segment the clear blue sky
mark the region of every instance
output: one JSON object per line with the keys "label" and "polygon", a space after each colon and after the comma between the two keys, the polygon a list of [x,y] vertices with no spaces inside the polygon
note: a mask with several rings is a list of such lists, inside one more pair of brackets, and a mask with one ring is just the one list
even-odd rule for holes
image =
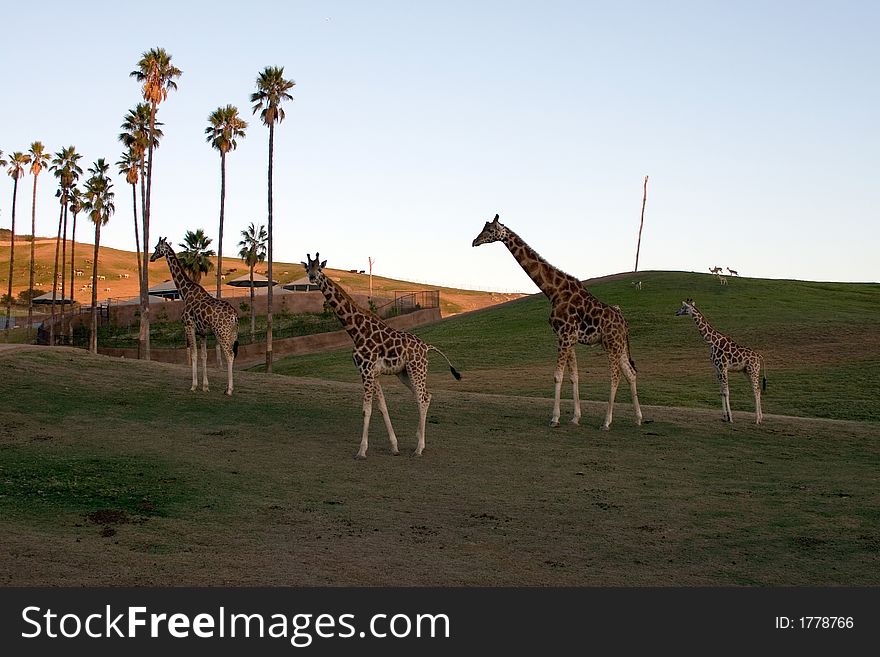
{"label": "clear blue sky", "polygon": [[[73,143],[89,163],[101,156],[117,161],[119,123],[141,92],[129,74],[145,49],[163,46],[183,72],[178,89],[160,109],[166,136],[155,158],[152,242],[160,234],[178,242],[186,229],[204,228],[216,240],[219,206],[219,155],[203,141],[207,115],[221,104],[234,103],[251,122],[247,137],[229,157],[225,255],[234,256],[240,230],[251,221],[266,221],[267,129],[252,117],[248,100],[259,70],[279,64],[296,83],[285,121],[276,132],[275,258],[296,263],[317,250],[335,267],[366,269],[372,255],[378,274],[470,287],[534,291],[534,287],[501,244],[471,248],[472,239],[495,213],[553,264],[582,278],[633,269],[644,175],[650,175],[640,268],[705,271],[714,264],[751,276],[849,281],[878,281],[880,146],[880,84],[880,2],[491,2],[447,0],[440,2],[286,2],[16,3],[4,8],[4,62],[0,71],[0,149],[9,154],[41,139],[53,152]],[[127,250],[134,246],[129,187],[117,176],[117,212],[102,234],[102,243]],[[47,174],[38,187],[37,234],[53,235],[57,214],[53,179]],[[0,190],[0,226],[9,226],[12,181],[5,175]],[[18,220],[29,223],[31,177],[20,186]]]}

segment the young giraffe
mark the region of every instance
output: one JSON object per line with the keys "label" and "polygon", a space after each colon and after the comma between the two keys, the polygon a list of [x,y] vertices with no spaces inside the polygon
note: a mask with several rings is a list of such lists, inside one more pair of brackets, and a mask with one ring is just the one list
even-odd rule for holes
{"label": "young giraffe", "polygon": [[762,422],[761,389],[766,390],[766,378],[760,376],[764,364],[762,355],[750,349],[739,345],[710,326],[702,314],[697,309],[692,299],[687,299],[676,313],[676,316],[691,315],[704,339],[710,346],[710,358],[714,366],[720,387],[723,419],[729,423],[733,421],[729,400],[728,371],[742,371],[751,382],[754,391],[756,410],[756,425]]}
{"label": "young giraffe", "polygon": [[630,356],[628,325],[620,310],[596,299],[578,279],[551,266],[515,233],[499,222],[497,213],[492,221],[486,223],[481,233],[474,239],[472,246],[498,241],[503,242],[517,261],[551,302],[550,324],[557,336],[558,354],[554,377],[555,393],[551,427],[559,427],[561,387],[566,367],[568,367],[573,390],[574,406],[573,424],[578,424],[581,416],[575,343],[589,344],[601,343],[609,357],[611,378],[610,395],[603,429],[608,430],[612,422],[613,406],[622,371],[630,386],[637,426],[641,424],[642,418],[636,387],[636,367]]}
{"label": "young giraffe", "polygon": [[462,377],[440,350],[409,333],[393,329],[377,317],[360,309],[346,292],[322,272],[327,260],[320,262],[317,252],[314,261],[307,253],[307,262],[300,263],[305,267],[310,283],[317,284],[354,342],[353,360],[361,375],[364,389],[363,404],[363,425],[362,438],[355,459],[365,459],[368,446],[368,432],[372,409],[373,396],[377,399],[389,436],[392,454],[399,455],[398,442],[389,417],[383,391],[378,379],[380,374],[396,374],[402,383],[414,393],[419,407],[419,423],[417,433],[417,445],[413,456],[421,456],[425,446],[425,429],[427,413],[431,398],[426,388],[428,364],[427,353],[431,350],[437,351],[448,363],[452,374],[458,381]]}
{"label": "young giraffe", "polygon": [[197,362],[199,354],[197,347],[196,336],[201,337],[202,385],[203,392],[209,390],[207,370],[207,331],[213,332],[217,339],[218,345],[225,356],[227,364],[227,384],[226,395],[231,395],[233,391],[233,363],[238,351],[237,333],[238,329],[238,319],[236,311],[228,302],[211,296],[201,286],[194,282],[185,274],[175,253],[166,238],[160,238],[150,259],[151,263],[164,256],[167,260],[174,282],[183,299],[184,307],[182,318],[188,347],[192,357],[192,383],[191,392],[197,389]]}

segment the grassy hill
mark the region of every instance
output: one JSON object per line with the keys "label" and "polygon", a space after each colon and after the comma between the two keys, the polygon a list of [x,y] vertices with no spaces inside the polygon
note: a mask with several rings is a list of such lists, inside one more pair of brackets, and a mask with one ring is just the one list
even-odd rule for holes
{"label": "grassy hill", "polygon": [[[880,407],[874,395],[880,384],[880,284],[819,283],[798,281],[730,278],[727,287],[708,274],[672,272],[644,272],[636,277],[644,283],[641,291],[634,289],[630,275],[589,285],[589,289],[601,300],[621,307],[630,324],[632,353],[639,372],[639,395],[641,404],[720,408],[718,389],[706,347],[691,318],[673,316],[683,299],[692,296],[713,327],[765,355],[768,388],[763,400],[765,413],[846,419],[880,421]],[[431,383],[435,387],[513,395],[552,397],[556,349],[555,337],[548,323],[549,301],[540,294],[415,330],[419,336],[442,349],[465,376],[460,383],[439,375]],[[276,373],[316,376],[350,382],[360,380],[350,360],[350,349],[333,353],[284,359],[274,364]],[[582,398],[607,401],[609,381],[607,359],[601,347],[577,347]],[[734,410],[754,410],[751,388],[742,374],[731,376],[731,404]],[[625,384],[618,389],[618,402],[629,402],[629,391]],[[435,357],[431,369],[439,374],[444,370],[442,359]],[[563,398],[572,398],[568,381],[563,384]],[[625,407],[617,421],[629,421]]]}
{"label": "grassy hill", "polygon": [[[518,294],[485,292],[422,284],[373,275],[373,291],[376,296],[393,296],[394,291],[440,290],[441,312],[447,315],[478,309],[523,296]],[[98,298],[128,298],[138,295],[136,253],[105,247],[99,247],[99,275],[106,276],[99,286]],[[40,290],[50,291],[55,259],[55,240],[37,237],[35,249],[35,283]],[[75,297],[77,301],[91,302],[91,291],[80,291],[80,287],[91,281],[94,244],[77,242],[75,251],[76,261],[75,268],[84,271],[84,277],[76,277]],[[13,295],[28,287],[30,243],[19,236],[16,242],[13,282]],[[351,291],[365,294],[369,292],[369,276],[328,267],[330,276]],[[275,261],[273,277],[282,284],[304,277],[305,273],[301,264]],[[5,292],[8,280],[9,252],[9,241],[0,241],[0,289]],[[225,257],[223,270],[229,280],[248,274],[247,268],[240,259]],[[171,278],[165,259],[150,264],[150,286],[155,285]],[[201,283],[208,289],[214,289],[216,273],[212,272]],[[242,290],[226,286],[224,294],[242,294]],[[266,275],[266,265],[262,264],[254,270]],[[68,262],[71,247],[68,243]]]}

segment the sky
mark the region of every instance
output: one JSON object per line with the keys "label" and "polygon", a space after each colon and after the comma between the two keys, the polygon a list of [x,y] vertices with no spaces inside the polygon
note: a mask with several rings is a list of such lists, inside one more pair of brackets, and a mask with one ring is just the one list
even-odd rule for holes
{"label": "sky", "polygon": [[[122,153],[117,137],[122,118],[140,99],[140,85],[128,75],[146,49],[163,46],[184,74],[158,113],[166,134],[155,156],[150,250],[160,234],[178,244],[187,230],[204,229],[217,243],[221,157],[204,140],[208,114],[231,102],[249,122],[247,136],[228,157],[224,259],[236,256],[240,230],[267,217],[268,130],[251,111],[250,97],[261,69],[279,65],[296,85],[275,136],[275,261],[299,262],[318,250],[331,268],[367,269],[370,256],[377,275],[469,288],[533,292],[537,289],[500,243],[472,248],[471,241],[495,214],[552,264],[582,278],[633,270],[645,175],[649,176],[639,268],[706,272],[712,266],[730,267],[745,276],[830,281],[878,281],[880,147],[879,2],[655,2],[471,1],[185,2],[71,2],[14,3],[4,9],[4,62],[0,70],[0,148],[7,154],[41,140],[53,153],[72,143],[83,156],[84,169],[100,156],[115,163]],[[130,187],[116,175],[116,213],[102,231],[102,245],[134,250]],[[54,235],[58,226],[52,174],[40,176],[37,191],[37,235]],[[16,222],[29,233],[32,176],[21,180]],[[0,227],[10,227],[12,180],[0,179]],[[90,227],[78,229],[77,240],[90,241]]]}

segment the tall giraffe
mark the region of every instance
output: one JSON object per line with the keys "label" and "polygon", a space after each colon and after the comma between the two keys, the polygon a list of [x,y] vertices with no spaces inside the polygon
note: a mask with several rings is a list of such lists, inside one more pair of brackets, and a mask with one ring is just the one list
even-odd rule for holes
{"label": "tall giraffe", "polygon": [[603,429],[608,430],[612,422],[613,406],[622,371],[630,386],[637,426],[641,424],[642,418],[636,387],[636,367],[630,356],[628,325],[619,308],[605,304],[593,296],[578,279],[551,266],[515,233],[500,222],[497,213],[492,221],[486,223],[481,233],[473,240],[472,247],[496,241],[503,242],[520,265],[551,302],[550,324],[557,336],[558,357],[554,375],[555,391],[553,412],[550,427],[559,427],[561,386],[567,366],[573,389],[574,407],[573,424],[578,424],[581,416],[575,343],[589,344],[601,343],[609,357],[611,380],[610,395]]}
{"label": "tall giraffe", "polygon": [[183,270],[177,257],[172,248],[165,238],[160,237],[149,262],[153,262],[164,256],[167,260],[175,284],[182,297],[184,305],[182,317],[188,348],[192,358],[192,383],[191,392],[197,389],[197,362],[199,355],[197,348],[196,336],[201,337],[202,383],[203,392],[209,390],[207,370],[207,335],[210,330],[217,338],[218,345],[225,356],[227,365],[227,384],[226,395],[231,395],[233,391],[233,363],[238,351],[237,333],[238,329],[238,319],[236,310],[226,301],[211,296],[201,286],[190,279]]}
{"label": "tall giraffe", "polygon": [[430,350],[437,351],[448,362],[452,375],[457,379],[462,378],[440,350],[409,333],[393,329],[377,317],[360,309],[349,295],[323,272],[327,260],[320,262],[317,252],[314,261],[307,253],[307,262],[301,263],[305,268],[310,282],[318,285],[330,305],[336,313],[354,343],[353,360],[361,375],[364,389],[363,402],[363,425],[362,438],[355,459],[365,459],[368,446],[368,432],[372,409],[372,399],[376,397],[388,432],[392,454],[399,454],[397,439],[389,417],[385,400],[378,376],[384,374],[396,374],[402,383],[414,393],[419,407],[419,423],[417,433],[417,445],[413,456],[421,456],[425,446],[425,429],[427,412],[431,399],[426,387],[428,363],[427,354]]}
{"label": "tall giraffe", "polygon": [[676,316],[689,315],[693,317],[700,333],[710,347],[710,358],[715,369],[720,388],[723,419],[728,422],[733,422],[729,399],[728,371],[742,371],[751,382],[754,393],[756,409],[756,425],[762,422],[761,389],[766,390],[766,377],[760,377],[764,364],[763,357],[753,350],[739,345],[731,339],[714,329],[696,307],[693,299],[687,299],[677,311]]}

